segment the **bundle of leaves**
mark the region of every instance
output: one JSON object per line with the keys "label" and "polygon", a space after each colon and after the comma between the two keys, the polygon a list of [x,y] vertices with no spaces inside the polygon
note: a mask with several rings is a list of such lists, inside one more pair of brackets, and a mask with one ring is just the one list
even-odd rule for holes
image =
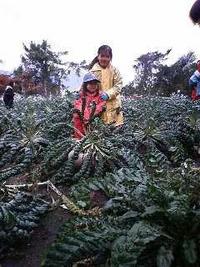
{"label": "bundle of leaves", "polygon": [[118,137],[121,134],[111,126],[105,126],[99,118],[97,118],[90,124],[92,130],[85,135],[81,140],[74,140],[70,138],[51,144],[48,148],[48,152],[45,157],[45,160],[40,174],[43,179],[49,178],[58,183],[72,183],[76,182],[80,179],[86,179],[91,176],[98,177],[102,177],[108,171],[113,171],[122,167],[123,166],[127,166],[128,164],[122,149],[122,143],[118,142]]}
{"label": "bundle of leaves", "polygon": [[68,93],[63,97],[57,97],[53,99],[43,99],[43,104],[42,102],[43,108],[42,107],[43,112],[41,115],[41,110],[39,113],[44,125],[44,130],[43,132],[45,136],[48,140],[53,142],[55,141],[62,140],[71,136],[73,130],[71,125],[72,111],[73,106],[72,104],[73,100],[73,96],[69,93]]}
{"label": "bundle of leaves", "polygon": [[1,258],[10,252],[10,249],[22,243],[27,242],[36,227],[38,227],[40,218],[46,213],[49,207],[49,204],[39,196],[34,196],[28,193],[23,192],[19,192],[12,197],[6,195],[1,199],[0,208],[0,244]]}
{"label": "bundle of leaves", "polygon": [[26,171],[30,168],[33,163],[35,164],[40,157],[43,147],[48,146],[48,139],[43,138],[42,131],[42,127],[40,121],[38,120],[34,110],[29,107],[29,109],[24,111],[23,114],[19,114],[18,118],[15,118],[16,114],[7,113],[3,119],[7,121],[8,129],[4,133],[0,139],[0,156],[1,160],[0,167],[0,181],[5,180],[10,177],[20,174]]}
{"label": "bundle of leaves", "polygon": [[[105,155],[109,153],[110,158],[117,152],[116,156],[121,153],[126,154],[131,150],[137,151],[147,168],[156,174],[171,166],[179,166],[181,162],[188,158],[195,158],[199,157],[199,146],[200,142],[199,135],[199,113],[198,104],[193,103],[187,99],[175,96],[171,98],[146,98],[135,101],[131,100],[126,100],[124,107],[125,123],[123,132],[119,133],[109,133],[105,134],[105,130],[100,127],[100,130],[94,127],[94,131],[80,142],[76,143],[71,137],[72,96],[69,94],[62,98],[60,97],[53,99],[46,99],[39,97],[30,97],[27,99],[21,99],[16,102],[14,109],[7,111],[2,105],[0,108],[0,118],[2,122],[1,135],[1,146],[0,153],[2,156],[1,164],[2,172],[0,175],[2,180],[6,179],[11,176],[25,172],[29,168],[41,163],[44,159],[43,165],[47,162],[49,166],[45,167],[44,177],[55,175],[55,181],[61,182],[65,182],[69,180],[77,180],[81,177],[87,177],[95,175],[93,170],[96,163],[99,172],[98,176],[103,174],[107,171],[114,170],[113,161]],[[85,155],[81,170],[75,169],[74,162],[83,151]],[[68,160],[68,153],[74,149],[76,153]],[[97,151],[102,147],[107,153]],[[45,151],[42,148],[50,144]],[[53,166],[56,173],[52,173]],[[97,155],[95,161],[93,154]],[[106,165],[104,160],[106,157]],[[110,148],[112,152],[108,151]]]}
{"label": "bundle of leaves", "polygon": [[58,139],[62,139],[71,135],[71,128],[66,126],[70,123],[71,115],[71,111],[70,113],[71,105],[67,97],[62,99],[58,98],[50,100],[39,97],[31,97],[28,99],[21,99],[17,101],[13,110],[8,110],[2,106],[0,109],[1,113],[0,117],[3,123],[2,127],[2,131],[0,134],[0,157],[1,161],[0,166],[0,180],[5,180],[10,177],[26,172],[31,168],[39,164],[44,157],[43,150],[44,147],[48,146],[49,142]]}
{"label": "bundle of leaves", "polygon": [[[72,219],[64,225],[55,243],[50,249],[42,266],[54,267],[59,266],[153,266],[163,267],[168,266],[180,267],[199,266],[199,244],[200,238],[199,234],[200,226],[199,217],[200,211],[199,198],[195,189],[200,183],[196,180],[197,176],[191,166],[188,165],[187,170],[184,165],[179,168],[158,179],[150,177],[141,170],[127,168],[119,170],[116,174],[109,174],[104,178],[99,178],[99,182],[93,178],[83,185],[79,183],[79,191],[77,203],[82,205],[91,189],[104,192],[109,198],[102,209],[102,215],[96,218],[82,217]],[[78,196],[73,193],[75,198]]]}
{"label": "bundle of leaves", "polygon": [[192,102],[188,99],[176,96],[169,98],[144,98],[134,102],[130,100],[128,102],[125,106],[126,119],[127,123],[125,132],[132,133],[132,136],[137,140],[139,154],[142,150],[143,157],[148,161],[154,163],[154,156],[152,159],[151,154],[155,154],[156,151],[161,153],[166,160],[174,166],[177,166],[187,158],[192,158],[197,159],[199,156],[198,150],[200,146],[200,112],[198,103]]}

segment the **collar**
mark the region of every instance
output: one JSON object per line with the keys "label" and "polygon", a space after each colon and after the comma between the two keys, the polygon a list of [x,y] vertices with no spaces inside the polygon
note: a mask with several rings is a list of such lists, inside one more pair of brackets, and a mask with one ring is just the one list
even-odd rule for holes
{"label": "collar", "polygon": [[[100,63],[95,63],[93,67],[92,66],[92,71],[100,71],[104,69],[104,68],[103,68],[98,64]],[[109,64],[105,69],[110,68],[108,69],[112,69],[113,68],[111,64]]]}
{"label": "collar", "polygon": [[99,90],[95,91],[97,92],[91,93],[87,90],[86,90],[85,94],[86,96],[95,97],[99,95]]}

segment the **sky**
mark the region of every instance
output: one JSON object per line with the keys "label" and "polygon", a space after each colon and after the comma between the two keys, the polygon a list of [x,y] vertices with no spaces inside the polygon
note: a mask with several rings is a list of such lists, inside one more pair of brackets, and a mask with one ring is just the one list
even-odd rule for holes
{"label": "sky", "polygon": [[20,57],[23,53],[23,43],[27,44],[31,41],[40,42],[44,39],[48,41],[54,50],[58,51],[67,50],[69,53],[66,60],[79,62],[85,59],[88,63],[95,57],[99,46],[103,44],[107,44],[111,46],[113,50],[113,65],[119,68],[124,80],[125,84],[134,79],[134,72],[132,66],[137,57],[145,53],[157,50],[163,52],[172,47],[172,52],[170,58],[171,62],[190,51],[194,51],[200,58],[200,28],[192,23],[188,15],[194,0],[103,0],[99,1],[95,0],[0,0],[0,22],[1,28],[0,51],[0,58],[4,62],[0,65],[0,69],[11,71],[20,64]]}

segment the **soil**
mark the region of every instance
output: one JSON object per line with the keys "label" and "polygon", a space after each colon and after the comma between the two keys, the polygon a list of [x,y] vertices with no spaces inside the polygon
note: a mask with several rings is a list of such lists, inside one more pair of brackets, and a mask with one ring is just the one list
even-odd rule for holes
{"label": "soil", "polygon": [[5,259],[0,262],[2,267],[39,267],[45,254],[45,252],[50,245],[54,242],[59,229],[63,224],[69,217],[67,211],[61,208],[57,208],[57,209],[48,213],[42,220],[39,228],[36,229],[30,239],[29,243],[23,246],[17,248],[16,252],[17,254]]}
{"label": "soil", "polygon": [[[48,248],[55,240],[60,227],[69,219],[70,215],[67,210],[62,208],[58,207],[53,210],[48,212],[42,219],[41,217],[40,226],[36,228],[30,238],[29,242],[23,245],[18,245],[7,257],[0,261],[0,267],[40,267],[44,255]],[[19,176],[9,179],[6,184],[20,184],[31,183],[31,182],[28,176],[24,175],[25,176]],[[37,194],[38,193],[45,196],[46,200],[51,200],[47,192],[45,187],[33,189],[33,193]],[[69,189],[66,187],[57,187],[61,192],[67,195]],[[56,194],[51,194],[55,199],[56,201]]]}
{"label": "soil", "polygon": [[[12,253],[2,260],[0,260],[0,267],[40,267],[45,254],[50,245],[54,242],[59,231],[59,228],[72,216],[64,209],[59,207],[51,211],[49,211],[41,220],[40,226],[35,230],[30,238],[29,242],[24,245],[18,246],[12,252]],[[100,190],[96,191],[91,191],[90,196],[91,206],[93,207],[97,206],[101,208],[108,199],[106,195]],[[9,180],[6,184],[16,184],[31,183],[28,176],[24,176],[16,177]],[[41,188],[37,188],[35,193],[39,193],[46,196],[47,199],[49,199],[49,195],[47,193],[45,187]],[[68,194],[69,188],[61,186],[62,187],[57,187],[60,191],[66,195]],[[52,195],[56,200],[56,195],[52,194]]]}

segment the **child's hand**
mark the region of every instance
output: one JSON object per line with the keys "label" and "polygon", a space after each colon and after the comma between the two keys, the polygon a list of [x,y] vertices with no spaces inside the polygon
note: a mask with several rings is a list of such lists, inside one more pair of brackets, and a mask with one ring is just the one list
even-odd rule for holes
{"label": "child's hand", "polygon": [[108,94],[104,92],[103,92],[100,94],[100,98],[105,101],[107,101],[109,98]]}

